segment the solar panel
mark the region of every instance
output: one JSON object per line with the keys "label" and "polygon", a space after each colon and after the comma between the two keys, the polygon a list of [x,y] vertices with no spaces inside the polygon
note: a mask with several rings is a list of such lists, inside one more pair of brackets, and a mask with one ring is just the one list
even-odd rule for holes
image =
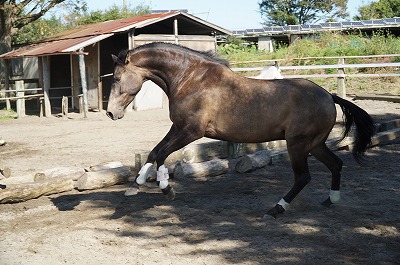
{"label": "solar panel", "polygon": [[300,31],[301,29],[300,25],[290,25],[289,28],[291,31]]}
{"label": "solar panel", "polygon": [[233,33],[235,35],[243,35],[247,33],[245,30],[234,30]]}
{"label": "solar panel", "polygon": [[386,23],[391,24],[395,24],[396,23],[396,19],[394,18],[385,18],[382,20]]}
{"label": "solar panel", "polygon": [[275,26],[277,27],[272,27],[272,31],[277,32],[282,32],[283,31],[283,27],[279,26]]}
{"label": "solar panel", "polygon": [[341,27],[341,23],[339,22],[330,22],[326,23],[321,23],[320,26],[324,28],[339,28]]}
{"label": "solar panel", "polygon": [[370,25],[368,26],[375,25],[381,25],[386,24],[382,21],[384,20],[379,19],[381,20],[364,20],[361,22],[365,25]]}
{"label": "solar panel", "polygon": [[354,26],[363,26],[362,22],[360,21],[353,21],[352,24]]}
{"label": "solar panel", "polygon": [[400,24],[400,17],[394,17],[396,18],[374,19],[370,20],[354,21],[332,22],[328,22],[317,24],[294,25],[284,26],[268,26],[261,28],[249,29],[245,31],[234,31],[234,34],[244,34],[248,33],[249,34],[269,33],[276,34],[293,31],[297,32],[305,31],[303,32],[312,31],[317,31],[327,29],[340,29],[343,27],[350,27],[359,28],[375,26],[393,24]]}
{"label": "solar panel", "polygon": [[258,29],[254,29],[254,32],[258,33],[263,32],[264,32],[264,30],[260,28],[256,28]]}
{"label": "solar panel", "polygon": [[363,26],[363,23],[359,21],[345,21],[340,23],[342,23],[342,26],[348,26],[352,27],[359,26]]}
{"label": "solar panel", "polygon": [[322,26],[320,25],[310,25],[311,27],[311,29],[322,29]]}

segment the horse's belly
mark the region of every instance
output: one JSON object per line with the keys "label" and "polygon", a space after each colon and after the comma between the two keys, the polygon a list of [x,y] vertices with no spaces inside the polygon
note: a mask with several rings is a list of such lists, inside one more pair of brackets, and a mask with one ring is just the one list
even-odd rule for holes
{"label": "horse's belly", "polygon": [[266,124],[248,124],[242,123],[237,125],[233,124],[217,124],[213,126],[210,126],[206,129],[205,136],[210,138],[228,141],[235,142],[239,142],[256,143],[270,141],[275,140],[284,139],[284,130],[280,129],[279,130],[280,126],[266,126]]}

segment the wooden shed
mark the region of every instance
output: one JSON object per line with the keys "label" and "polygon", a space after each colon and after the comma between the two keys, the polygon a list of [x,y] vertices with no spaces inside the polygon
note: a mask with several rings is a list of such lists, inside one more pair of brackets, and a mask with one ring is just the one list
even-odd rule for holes
{"label": "wooden shed", "polygon": [[79,108],[78,96],[82,95],[88,109],[99,110],[106,108],[112,79],[113,63],[110,54],[118,54],[121,50],[138,46],[150,42],[159,41],[177,43],[200,51],[216,51],[216,36],[225,35],[231,35],[230,31],[196,17],[183,11],[172,11],[170,12],[158,13],[85,25],[57,34],[38,43],[32,44],[1,55],[0,59],[9,60],[20,58],[37,58],[39,87],[43,88],[46,116],[51,115],[51,108],[61,106],[61,97],[68,96],[70,108]]}

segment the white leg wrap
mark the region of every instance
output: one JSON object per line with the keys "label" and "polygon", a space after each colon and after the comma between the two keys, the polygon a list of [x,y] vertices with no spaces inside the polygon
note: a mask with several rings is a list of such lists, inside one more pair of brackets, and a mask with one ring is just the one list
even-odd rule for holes
{"label": "white leg wrap", "polygon": [[336,203],[336,202],[340,201],[340,191],[338,190],[330,190],[330,194],[329,196],[332,203]]}
{"label": "white leg wrap", "polygon": [[141,185],[145,183],[150,172],[151,168],[153,164],[151,163],[146,163],[140,170],[136,179],[136,183],[139,185]]}
{"label": "white leg wrap", "polygon": [[159,181],[159,185],[160,189],[165,189],[168,185],[169,174],[168,173],[168,168],[167,168],[163,165],[161,166],[160,166],[157,172],[157,181]]}
{"label": "white leg wrap", "polygon": [[168,185],[169,184],[168,180],[162,180],[164,181],[160,181],[159,184],[159,188],[161,189],[165,189]]}
{"label": "white leg wrap", "polygon": [[282,198],[277,204],[282,206],[285,210],[288,208],[289,204],[290,203],[288,203]]}

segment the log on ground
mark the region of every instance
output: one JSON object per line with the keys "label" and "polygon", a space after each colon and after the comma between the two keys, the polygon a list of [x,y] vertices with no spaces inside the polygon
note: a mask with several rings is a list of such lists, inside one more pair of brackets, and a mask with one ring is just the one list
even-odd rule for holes
{"label": "log on ground", "polygon": [[78,179],[77,184],[77,188],[79,191],[86,190],[90,190],[95,189],[102,188],[126,182],[131,174],[131,170],[129,166],[124,166],[122,167],[114,168],[97,171],[90,172],[86,172]]}
{"label": "log on ground", "polygon": [[186,163],[182,162],[178,163],[175,167],[174,174],[174,178],[185,177],[189,177],[204,178],[210,176],[215,176],[223,174],[229,171],[229,161],[221,159],[214,159],[212,160],[200,163]]}
{"label": "log on ground", "polygon": [[48,169],[44,170],[35,174],[34,179],[35,182],[53,178],[63,178],[61,177],[69,178],[76,181],[77,180],[85,173],[85,169],[78,167],[54,167],[56,168]]}
{"label": "log on ground", "polygon": [[74,189],[74,184],[72,179],[66,178],[54,178],[52,179],[46,180],[33,183],[19,184],[13,184],[7,185],[6,189],[0,189],[0,203],[13,203],[25,201],[37,198],[44,195],[48,195],[68,191]]}
{"label": "log on ground", "polygon": [[97,165],[92,165],[86,170],[89,171],[99,171],[107,169],[122,167],[123,166],[122,162],[118,161],[113,161],[111,162],[107,162],[101,163]]}
{"label": "log on ground", "polygon": [[248,172],[264,167],[270,163],[271,161],[271,155],[269,151],[263,150],[264,151],[259,151],[253,154],[246,155],[239,159],[239,160],[236,164],[235,169],[237,172],[242,173]]}

